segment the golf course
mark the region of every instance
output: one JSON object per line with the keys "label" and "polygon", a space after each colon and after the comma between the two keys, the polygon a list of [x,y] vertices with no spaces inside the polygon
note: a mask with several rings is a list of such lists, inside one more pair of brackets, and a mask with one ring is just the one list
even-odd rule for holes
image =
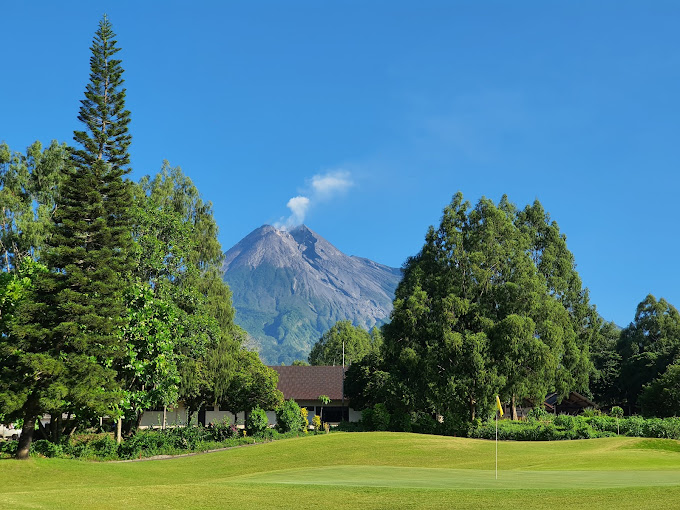
{"label": "golf course", "polygon": [[338,433],[286,440],[185,457],[135,462],[91,462],[74,460],[33,458],[27,461],[0,460],[0,508],[87,508],[110,509],[147,508],[303,508],[310,505],[338,508],[554,508],[678,508],[680,504],[680,441],[621,437],[599,439],[547,442],[498,442],[498,479],[495,474],[495,443],[491,441],[401,433],[375,432],[371,433]]}

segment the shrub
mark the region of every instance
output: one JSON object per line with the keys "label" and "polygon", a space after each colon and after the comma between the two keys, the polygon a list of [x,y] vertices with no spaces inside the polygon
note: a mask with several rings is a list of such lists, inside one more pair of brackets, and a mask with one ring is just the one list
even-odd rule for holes
{"label": "shrub", "polygon": [[230,425],[230,421],[228,417],[224,417],[224,419],[211,427],[207,428],[213,440],[219,442],[224,441],[231,438],[235,436],[236,427]]}
{"label": "shrub", "polygon": [[314,428],[315,432],[319,432],[321,428],[321,419],[319,415],[315,415],[312,420],[312,424]]}
{"label": "shrub", "polygon": [[60,457],[64,455],[63,449],[61,445],[43,439],[33,442],[31,449],[31,454],[41,455],[45,457]]}
{"label": "shrub", "polygon": [[623,418],[624,413],[622,408],[618,406],[613,406],[610,411],[610,416],[619,419]]}
{"label": "shrub", "polygon": [[251,411],[246,421],[246,429],[250,435],[260,437],[268,428],[269,424],[266,412],[258,406]]}
{"label": "shrub", "polygon": [[527,413],[527,417],[528,421],[549,421],[553,419],[554,415],[550,414],[541,406],[538,406],[533,408]]}
{"label": "shrub", "polygon": [[413,424],[413,431],[418,433],[425,434],[435,434],[437,430],[438,423],[433,416],[427,413],[418,413],[415,420]]}
{"label": "shrub", "polygon": [[364,426],[367,430],[380,431],[384,431],[388,429],[390,421],[390,414],[384,404],[378,403],[373,406],[373,408],[369,408],[362,411],[362,421],[364,422]]}
{"label": "shrub", "polygon": [[449,412],[444,415],[443,423],[438,427],[444,435],[463,437],[468,437],[473,427],[472,424],[461,415],[456,413],[451,413]]}
{"label": "shrub", "polygon": [[400,432],[411,432],[413,429],[413,422],[411,414],[407,412],[396,412],[390,415],[389,430]]}
{"label": "shrub", "polygon": [[363,432],[367,430],[365,427],[363,422],[357,422],[341,421],[335,429],[336,431],[351,432]]}
{"label": "shrub", "polygon": [[302,416],[299,405],[292,399],[287,400],[276,410],[277,421],[277,425],[280,431],[284,433],[292,431],[302,431],[305,426],[302,421]]}
{"label": "shrub", "polygon": [[554,418],[553,424],[558,427],[562,427],[568,430],[570,430],[574,428],[576,424],[576,419],[574,416],[566,414],[560,414]]}
{"label": "shrub", "polygon": [[105,459],[112,459],[118,457],[118,445],[115,439],[109,434],[88,443],[90,449],[93,455]]}
{"label": "shrub", "polygon": [[18,441],[14,440],[9,441],[0,441],[0,456],[4,455],[11,456],[15,455],[18,448]]}
{"label": "shrub", "polygon": [[590,407],[583,410],[581,415],[585,417],[595,417],[603,415],[600,409],[598,409]]}
{"label": "shrub", "polygon": [[305,407],[301,407],[300,410],[301,418],[302,422],[301,423],[302,429],[306,435],[307,432],[308,433],[309,424],[308,415],[308,409]]}

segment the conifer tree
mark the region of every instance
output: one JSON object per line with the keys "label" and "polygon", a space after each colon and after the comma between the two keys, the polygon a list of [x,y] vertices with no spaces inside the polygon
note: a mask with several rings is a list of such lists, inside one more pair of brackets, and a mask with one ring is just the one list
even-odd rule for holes
{"label": "conifer tree", "polygon": [[125,108],[121,61],[112,58],[118,51],[109,19],[104,16],[94,37],[90,62],[90,77],[78,119],[85,124],[85,131],[74,131],[74,139],[80,147],[71,150],[73,167],[69,170],[57,201],[44,261],[49,270],[36,278],[30,295],[19,308],[13,332],[21,340],[16,358],[19,367],[33,376],[24,378],[32,385],[20,406],[25,423],[17,454],[18,458],[27,458],[36,416],[47,411],[58,420],[63,411],[72,411],[81,417],[91,413],[96,416],[111,412],[120,396],[112,361],[123,352],[120,329],[125,312],[123,296],[130,272],[131,248],[130,219],[131,194],[130,183],[122,178],[129,170],[129,113]]}

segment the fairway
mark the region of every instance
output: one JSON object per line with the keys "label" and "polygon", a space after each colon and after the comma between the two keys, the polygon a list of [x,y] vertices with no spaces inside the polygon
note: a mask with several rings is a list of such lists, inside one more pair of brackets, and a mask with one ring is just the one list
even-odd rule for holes
{"label": "fairway", "polygon": [[287,440],[195,456],[139,462],[103,463],[60,459],[0,460],[0,508],[139,509],[151,508],[220,509],[299,508],[305,502],[319,502],[334,508],[518,508],[526,509],[555,507],[636,509],[643,508],[678,508],[680,499],[680,441],[658,439],[619,438],[550,442],[500,442],[498,480],[494,473],[495,445],[493,441],[399,433],[337,433]]}
{"label": "fairway", "polygon": [[240,482],[305,485],[330,485],[362,487],[415,488],[440,489],[557,489],[569,485],[582,489],[628,487],[665,486],[680,486],[680,473],[672,471],[529,471],[514,470],[501,473],[496,480],[495,471],[434,468],[411,468],[378,466],[335,466],[312,469],[297,469],[276,471],[233,479]]}

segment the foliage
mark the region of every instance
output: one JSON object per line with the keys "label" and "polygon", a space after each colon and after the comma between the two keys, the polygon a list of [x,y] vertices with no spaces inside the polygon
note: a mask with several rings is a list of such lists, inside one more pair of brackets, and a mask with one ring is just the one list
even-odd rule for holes
{"label": "foliage", "polygon": [[[525,397],[540,402],[550,389],[565,394],[572,390],[585,390],[594,369],[588,358],[588,346],[599,333],[601,325],[576,272],[573,256],[566,246],[566,238],[537,201],[520,212],[504,196],[497,205],[483,197],[473,209],[459,192],[445,209],[439,228],[430,227],[422,251],[404,264],[404,277],[397,289],[390,323],[385,326],[383,349],[376,368],[390,374],[380,378],[380,391],[399,395],[398,400],[383,396],[392,406],[427,414],[466,413],[471,421],[491,414],[496,391],[500,390],[501,397],[512,404],[513,415],[517,399]],[[350,385],[354,394],[356,379],[375,384],[375,375],[354,373]]]}
{"label": "foliage", "polygon": [[278,375],[276,371],[265,366],[260,360],[256,352],[241,350],[236,353],[235,362],[236,368],[231,378],[222,391],[214,393],[214,401],[218,402],[221,406],[229,409],[235,414],[241,411],[248,411],[256,407],[267,409],[275,409],[280,406],[283,401],[283,394],[277,389]]}
{"label": "foliage", "polygon": [[541,406],[536,406],[531,409],[527,414],[527,419],[530,421],[548,421],[554,417],[549,413]]}
{"label": "foliage", "polygon": [[321,427],[321,420],[320,416],[315,414],[312,419],[312,424],[314,428],[315,431],[320,431]]}
{"label": "foliage", "polygon": [[22,339],[16,367],[27,375],[28,394],[21,407],[25,420],[17,458],[27,458],[36,416],[47,411],[60,417],[63,411],[73,412],[80,416],[114,414],[119,395],[112,362],[122,351],[119,330],[124,313],[123,294],[130,272],[130,213],[131,199],[129,183],[121,178],[128,172],[130,135],[127,130],[129,113],[125,108],[121,62],[112,57],[118,50],[109,21],[105,16],[99,24],[91,49],[90,76],[78,119],[85,124],[86,131],[74,131],[74,139],[80,147],[70,150],[73,167],[65,166],[63,180],[54,200],[55,205],[41,260],[50,270],[36,276],[30,292],[17,309],[11,335]]}
{"label": "foliage", "polygon": [[0,144],[0,202],[2,206],[0,213],[0,271],[8,272],[18,269],[25,258],[39,260],[54,210],[57,191],[65,175],[65,168],[69,163],[69,155],[65,144],[59,145],[55,140],[44,151],[40,142],[33,143],[24,154],[11,152],[6,143]]}
{"label": "foliage", "polygon": [[390,422],[390,414],[385,405],[381,403],[377,403],[371,408],[364,409],[362,412],[362,422],[365,430],[382,431],[388,430]]}
{"label": "foliage", "polygon": [[300,411],[303,430],[305,434],[308,433],[309,418],[308,417],[308,409],[305,407],[300,407]]}
{"label": "foliage", "polygon": [[662,418],[665,417],[678,416],[680,413],[680,360],[675,363],[668,366],[665,372],[659,377],[644,387],[639,399],[641,404],[643,415],[649,417],[653,416]]}
{"label": "foliage", "polygon": [[263,435],[268,428],[269,424],[266,411],[259,407],[255,407],[249,414],[245,425],[249,435],[258,437]]}
{"label": "foliage", "polygon": [[610,416],[611,416],[618,419],[623,418],[624,413],[622,408],[618,406],[613,406],[610,411]]}
{"label": "foliage", "polygon": [[298,432],[306,429],[307,423],[303,423],[302,415],[298,404],[293,399],[289,399],[282,404],[276,411],[277,422],[277,426],[281,432]]}
{"label": "foliage", "polygon": [[135,241],[135,277],[142,282],[149,282],[154,298],[176,310],[177,336],[174,349],[180,381],[178,393],[193,413],[205,404],[212,404],[226,392],[238,363],[236,359],[244,334],[235,324],[230,290],[222,280],[221,270],[223,254],[217,238],[218,229],[213,216],[212,203],[203,201],[197,188],[179,167],[171,168],[167,160],[158,174],[153,177],[144,176],[134,188],[134,220],[133,237]]}
{"label": "foliage", "polygon": [[313,346],[309,355],[309,364],[314,365],[343,365],[349,365],[360,360],[370,352],[377,350],[378,346],[373,337],[364,329],[353,326],[350,321],[344,320],[338,322],[329,329],[322,336]]}
{"label": "foliage", "polygon": [[617,346],[621,332],[613,322],[603,323],[600,333],[590,347],[589,353],[595,367],[596,373],[590,385],[594,400],[601,405],[609,405],[622,402],[622,391],[620,378],[622,359],[621,355],[617,350]]}
{"label": "foliage", "polygon": [[175,348],[178,338],[181,334],[181,326],[178,322],[178,313],[172,303],[167,303],[158,298],[154,298],[152,290],[147,285],[138,282],[129,288],[126,297],[127,307],[126,322],[121,331],[126,347],[124,354],[117,363],[118,378],[121,382],[124,391],[123,406],[129,418],[139,420],[144,410],[176,404],[178,396],[179,378]]}
{"label": "foliage", "polygon": [[345,392],[351,401],[354,409],[361,410],[371,407],[377,403],[385,403],[391,409],[407,412],[411,402],[408,398],[409,393],[402,389],[404,383],[398,379],[399,374],[392,374],[384,364],[384,360],[380,353],[370,353],[361,360],[353,364],[347,369],[345,377]]}
{"label": "foliage", "polygon": [[[634,321],[621,332],[617,347],[622,360],[620,383],[625,401],[629,407],[629,415],[640,404],[639,399],[644,387],[650,384],[664,373],[672,363],[680,357],[680,314],[676,308],[662,298],[658,302],[654,296],[649,295],[638,305]],[[646,392],[647,412],[653,412],[657,409],[665,415],[669,412],[652,402],[658,393],[656,389],[651,389]]]}

